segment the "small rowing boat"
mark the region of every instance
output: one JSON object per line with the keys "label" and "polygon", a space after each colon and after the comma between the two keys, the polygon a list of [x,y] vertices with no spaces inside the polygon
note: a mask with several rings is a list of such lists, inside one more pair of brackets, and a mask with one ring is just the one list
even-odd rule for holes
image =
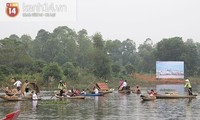
{"label": "small rowing boat", "polygon": [[60,96],[56,94],[55,93],[55,97],[61,99],[85,99],[85,96],[74,96],[68,97]]}
{"label": "small rowing boat", "polygon": [[101,93],[96,94],[94,93],[88,93],[84,94],[81,94],[81,96],[103,96],[105,94]]}
{"label": "small rowing boat", "polygon": [[183,98],[181,99],[186,98],[196,98],[197,95],[185,95],[171,94],[167,94],[161,95],[160,94],[156,95],[156,98],[159,99],[180,99]]}
{"label": "small rowing boat", "polygon": [[1,95],[0,98],[7,101],[22,101],[26,100],[26,99],[16,96],[9,96]]}
{"label": "small rowing boat", "polygon": [[139,97],[141,97],[143,101],[151,101],[156,99],[156,96],[146,96],[142,95]]}

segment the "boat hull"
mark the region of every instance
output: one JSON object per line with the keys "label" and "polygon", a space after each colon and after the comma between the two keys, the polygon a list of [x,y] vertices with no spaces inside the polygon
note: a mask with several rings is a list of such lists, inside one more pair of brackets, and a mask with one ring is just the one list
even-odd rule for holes
{"label": "boat hull", "polygon": [[23,101],[27,99],[16,97],[18,96],[0,96],[1,99],[8,101]]}
{"label": "boat hull", "polygon": [[156,97],[154,96],[144,96],[142,97],[141,97],[143,101],[152,101],[156,99]]}
{"label": "boat hull", "polygon": [[56,95],[55,96],[56,98],[63,99],[85,99],[85,96],[76,96],[68,97],[64,97]]}
{"label": "boat hull", "polygon": [[130,94],[131,92],[131,90],[118,90],[118,93],[126,94]]}
{"label": "boat hull", "polygon": [[90,93],[86,93],[88,94],[81,94],[81,96],[103,96],[105,94],[101,93],[96,94]]}
{"label": "boat hull", "polygon": [[156,95],[156,98],[159,99],[177,99],[190,98],[196,98],[197,95]]}

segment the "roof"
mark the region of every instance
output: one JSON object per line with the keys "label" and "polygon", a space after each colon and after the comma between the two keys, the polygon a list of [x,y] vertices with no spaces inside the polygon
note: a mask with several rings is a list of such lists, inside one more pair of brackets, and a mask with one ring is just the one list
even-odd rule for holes
{"label": "roof", "polygon": [[98,83],[96,83],[96,85],[100,90],[104,91],[109,90],[109,88],[106,83],[100,82]]}

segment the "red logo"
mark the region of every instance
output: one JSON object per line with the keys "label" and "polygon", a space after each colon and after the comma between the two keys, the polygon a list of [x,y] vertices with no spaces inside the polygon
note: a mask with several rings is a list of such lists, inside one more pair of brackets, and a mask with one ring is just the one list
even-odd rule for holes
{"label": "red logo", "polygon": [[18,3],[6,3],[6,14],[10,17],[16,17],[18,15],[19,11]]}

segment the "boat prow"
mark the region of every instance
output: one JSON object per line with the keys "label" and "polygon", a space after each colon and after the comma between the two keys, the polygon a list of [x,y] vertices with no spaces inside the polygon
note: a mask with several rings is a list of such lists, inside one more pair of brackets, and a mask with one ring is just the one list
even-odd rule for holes
{"label": "boat prow", "polygon": [[20,113],[20,110],[16,110],[18,111],[15,111],[6,115],[2,120],[16,120]]}

